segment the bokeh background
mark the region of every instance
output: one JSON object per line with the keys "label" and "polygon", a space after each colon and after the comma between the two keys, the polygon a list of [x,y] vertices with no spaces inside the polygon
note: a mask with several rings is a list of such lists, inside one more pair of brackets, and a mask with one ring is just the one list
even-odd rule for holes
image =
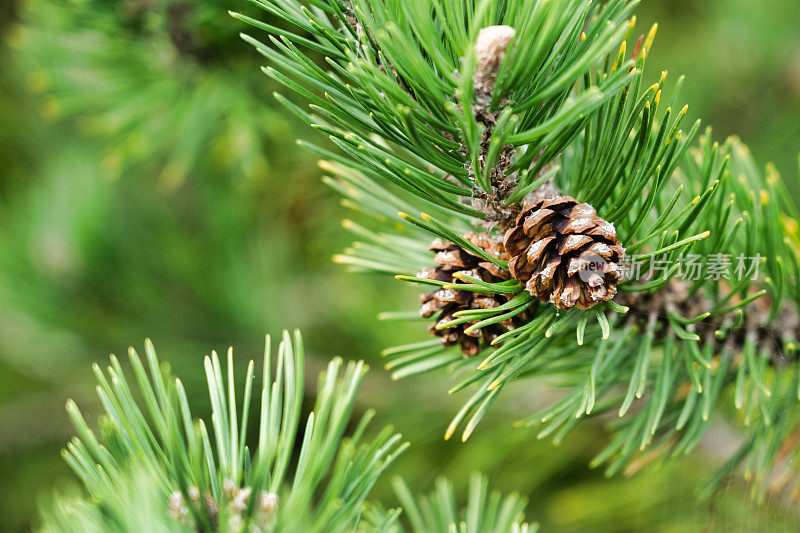
{"label": "bokeh background", "polygon": [[[0,531],[26,531],[37,524],[36,504],[73,480],[58,452],[72,433],[62,406],[73,396],[91,416],[99,410],[91,380],[90,364],[152,337],[160,354],[181,375],[200,413],[205,405],[201,360],[205,353],[235,345],[238,365],[259,354],[264,334],[297,327],[304,331],[312,376],[330,357],[365,358],[373,368],[359,401],[379,409],[378,426],[391,421],[414,445],[392,471],[425,491],[440,472],[464,487],[471,470],[482,470],[503,490],[517,490],[530,497],[529,514],[548,531],[792,531],[800,529],[799,506],[776,494],[760,506],[750,502],[744,482],[731,479],[712,503],[697,502],[694,488],[737,437],[736,429],[717,422],[699,453],[664,466],[610,479],[586,466],[605,440],[602,425],[584,424],[558,446],[536,440],[535,432],[511,428],[514,417],[548,391],[519,388],[506,391],[505,401],[490,414],[468,444],[442,441],[443,432],[463,397],[447,397],[448,379],[440,374],[393,384],[381,368],[380,349],[424,336],[417,326],[378,322],[376,314],[414,302],[416,295],[391,278],[350,274],[329,259],[349,242],[339,222],[347,213],[334,192],[322,185],[314,157],[296,146],[293,139],[315,136],[275,104],[269,80],[259,72],[260,57],[237,38],[242,28],[225,10],[254,11],[244,0],[4,0],[0,6]],[[720,139],[735,133],[750,145],[760,163],[774,162],[797,193],[800,128],[800,4],[794,0],[645,0],[639,11],[640,32],[658,19],[660,28],[648,75],[656,79],[662,66],[673,76],[687,74],[683,98]],[[374,494],[391,505],[389,483],[383,483]]]}

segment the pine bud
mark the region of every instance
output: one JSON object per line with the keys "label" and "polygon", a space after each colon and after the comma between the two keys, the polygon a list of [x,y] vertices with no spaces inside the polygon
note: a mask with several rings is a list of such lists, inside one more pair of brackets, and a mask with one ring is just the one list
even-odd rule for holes
{"label": "pine bud", "polygon": [[247,506],[248,500],[252,491],[251,487],[245,487],[238,491],[236,495],[233,499],[231,503],[232,508],[237,511],[242,512],[246,510]]}
{"label": "pine bud", "polygon": [[181,523],[192,528],[194,526],[194,522],[191,516],[190,511],[185,502],[183,496],[180,491],[175,491],[170,494],[168,502],[168,512],[171,517]]}
{"label": "pine bud", "polygon": [[238,488],[233,480],[229,478],[223,480],[222,492],[224,500],[230,501],[234,499],[238,491]]}
{"label": "pine bud", "polygon": [[209,492],[204,495],[205,506],[208,513],[208,518],[212,524],[216,525],[219,512],[219,507],[215,499]]}
{"label": "pine bud", "polygon": [[264,525],[268,526],[274,523],[277,516],[278,508],[278,497],[277,493],[264,491],[260,493],[258,503],[258,510],[259,512],[258,521]]}
{"label": "pine bud", "polygon": [[174,491],[169,498],[168,508],[170,516],[177,520],[183,520],[188,515],[189,511],[187,507],[185,506],[182,494],[178,491]]}
{"label": "pine bud", "polygon": [[504,25],[485,27],[479,31],[475,46],[477,65],[473,79],[475,90],[480,93],[489,94],[493,91],[499,69],[505,57],[508,45],[516,33],[514,28]]}

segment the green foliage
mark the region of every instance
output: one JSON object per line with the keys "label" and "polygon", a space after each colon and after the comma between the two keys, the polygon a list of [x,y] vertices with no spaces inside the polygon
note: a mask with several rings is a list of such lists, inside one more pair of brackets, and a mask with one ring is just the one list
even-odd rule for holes
{"label": "green foliage", "polygon": [[[310,147],[325,158],[330,182],[368,222],[345,222],[361,240],[336,259],[357,269],[397,274],[400,279],[446,289],[505,295],[509,303],[495,308],[458,312],[452,324],[469,322],[480,328],[526,311],[528,323],[497,338],[473,361],[433,339],[389,349],[387,368],[398,378],[446,367],[461,377],[450,392],[473,391],[447,430],[448,437],[461,427],[466,441],[505,387],[518,380],[540,379],[563,390],[561,398],[520,421],[521,426],[540,426],[538,436],[561,440],[582,419],[614,414],[612,443],[594,459],[612,474],[626,466],[686,454],[698,445],[715,410],[734,411],[746,427],[747,437],[737,453],[710,481],[707,491],[742,463],[762,498],[778,463],[799,452],[790,436],[796,427],[800,365],[796,364],[797,326],[780,318],[798,314],[797,250],[791,250],[790,211],[777,175],[764,179],[733,140],[720,147],[708,133],[694,144],[699,122],[682,130],[686,108],[677,104],[680,85],[668,92],[665,74],[650,87],[642,80],[655,29],[635,40],[630,2],[424,1],[420,2],[311,0],[307,4],[273,1],[258,4],[293,30],[233,14],[270,35],[269,44],[244,35],[270,63],[265,72],[310,103],[307,109],[276,95],[290,110],[329,136],[342,152]],[[562,192],[592,205],[603,219],[613,223],[624,246],[646,276],[623,281],[617,300],[587,311],[561,311],[532,299],[517,280],[495,283],[460,278],[456,284],[413,276],[434,261],[425,251],[432,237],[444,238],[503,269],[508,266],[462,238],[467,231],[497,232],[524,197],[550,181]],[[746,275],[729,282],[713,274],[706,260],[695,279],[685,282],[678,271],[688,257],[764,258],[758,280]],[[506,24],[516,31],[493,81],[480,78],[475,42],[481,28]],[[322,70],[307,57],[324,53],[329,70]],[[414,311],[386,313],[388,318],[413,319]]]}
{"label": "green foliage", "polygon": [[[46,509],[43,531],[356,531],[404,531],[398,520],[402,510],[384,511],[373,503],[362,520],[362,507],[369,492],[383,473],[407,447],[388,426],[369,441],[364,436],[374,412],[369,410],[353,428],[350,424],[357,394],[366,372],[363,362],[344,364],[336,358],[319,377],[316,404],[301,431],[300,425],[305,379],[304,349],[300,335],[284,332],[275,362],[271,356],[270,337],[266,337],[261,394],[254,397],[255,370],[253,360],[247,367],[241,400],[237,399],[232,349],[227,352],[227,371],[223,370],[216,352],[204,359],[211,409],[211,432],[202,419],[193,419],[182,381],[171,376],[168,364],[159,362],[151,342],[146,340],[144,360],[131,347],[128,358],[136,382],[127,380],[119,360],[113,354],[106,372],[94,364],[97,392],[105,411],[96,434],[89,426],[73,401],[67,402],[67,411],[77,432],[62,455],[87,489],[89,497],[63,496],[55,498]],[[413,532],[453,531],[534,531],[520,522],[526,502],[515,495],[487,494],[487,480],[476,474],[472,480],[466,509],[458,510],[453,485],[441,478],[433,495],[416,500],[405,483],[396,479],[395,489]],[[256,401],[257,429],[249,429],[249,417]],[[253,432],[258,436],[252,451],[246,441]]]}
{"label": "green foliage", "polygon": [[326,358],[346,350],[375,355],[380,331],[363,331],[359,317],[341,311],[360,307],[373,291],[352,292],[350,299],[332,295],[338,275],[329,268],[328,258],[344,241],[326,216],[335,205],[331,192],[319,187],[313,162],[299,156],[292,140],[296,121],[263,101],[269,97],[259,72],[251,68],[250,48],[238,38],[236,25],[218,4],[196,3],[190,27],[211,38],[206,46],[215,50],[213,59],[180,53],[171,41],[166,15],[169,2],[147,2],[146,27],[131,26],[126,2],[89,1],[41,2],[19,1],[19,17],[3,28],[0,45],[2,127],[0,255],[0,369],[3,424],[14,428],[0,436],[0,479],[26,479],[18,491],[5,491],[0,501],[0,530],[29,529],[36,494],[69,472],[55,457],[70,429],[59,414],[66,394],[87,405],[86,374],[80,371],[96,354],[116,350],[132,339],[152,335],[182,373],[190,400],[202,395],[204,377],[190,362],[200,350],[233,342],[244,352],[257,351],[259,334],[291,324],[333,341],[310,346],[311,357]]}
{"label": "green foliage", "polygon": [[[255,370],[252,360],[248,366],[241,402],[236,397],[232,349],[227,353],[227,370],[224,374],[216,352],[204,360],[212,411],[210,431],[204,421],[193,419],[181,380],[171,377],[167,366],[158,362],[152,343],[146,341],[144,362],[132,348],[129,357],[138,392],[126,378],[119,361],[113,356],[105,373],[95,364],[97,391],[105,410],[98,435],[89,428],[74,402],[69,401],[66,408],[78,433],[63,455],[81,480],[104,518],[104,530],[129,530],[130,500],[120,487],[138,488],[139,480],[128,472],[144,471],[156,489],[148,498],[159,497],[163,509],[169,500],[171,514],[191,528],[233,530],[350,531],[359,520],[361,505],[378,477],[406,447],[389,427],[368,442],[361,441],[373,412],[366,412],[348,438],[343,440],[366,369],[363,362],[346,364],[334,359],[319,379],[316,405],[300,432],[300,423],[305,379],[303,346],[299,333],[284,333],[275,362],[271,358],[269,336],[265,348],[262,385],[257,412],[257,439],[251,451],[247,443]],[[145,518],[157,521],[160,512]],[[95,514],[87,512],[88,521],[94,520]],[[299,457],[293,457],[299,444]],[[85,511],[85,503],[76,506]]]}
{"label": "green foliage", "polygon": [[[237,24],[220,14],[249,7],[228,2],[198,2],[189,23],[212,53],[203,57],[179,51],[171,40],[166,2],[150,2],[143,24],[132,24],[127,2],[12,0],[0,7],[0,103],[2,219],[0,226],[0,423],[0,486],[14,490],[0,490],[0,530],[27,531],[35,495],[69,474],[55,452],[70,432],[59,407],[70,394],[94,417],[82,367],[97,353],[114,350],[130,339],[153,334],[163,355],[179,369],[191,406],[202,406],[203,370],[191,358],[202,349],[234,341],[240,354],[256,351],[259,332],[300,323],[311,339],[308,359],[338,352],[372,354],[428,324],[392,322],[378,326],[370,320],[381,306],[397,310],[409,287],[374,277],[346,277],[324,264],[343,239],[331,221],[332,199],[316,185],[309,161],[285,142],[295,134],[287,115],[273,112],[262,95],[274,85],[261,82],[247,47],[236,38]],[[712,407],[706,438],[691,457],[631,479],[608,479],[582,465],[609,442],[598,426],[618,420],[615,412],[579,423],[558,449],[534,442],[530,431],[512,431],[506,417],[524,417],[576,386],[573,368],[504,388],[466,446],[441,441],[440,434],[463,394],[441,398],[444,373],[390,384],[385,375],[371,373],[360,399],[400,426],[416,445],[394,469],[416,485],[444,469],[459,489],[466,485],[465,464],[491,473],[492,484],[527,494],[544,529],[613,531],[651,529],[690,531],[710,527],[733,531],[795,528],[796,514],[775,497],[759,507],[742,501],[742,483],[729,482],[709,509],[691,498],[692,488],[739,436],[721,429],[748,416],[761,438],[752,440],[753,473],[767,463],[785,431],[763,433],[758,408],[766,394],[749,376],[750,367],[770,390],[775,370],[760,357],[749,358],[738,397],[747,406],[736,411],[736,389],[727,388]],[[761,160],[772,159],[784,170],[795,166],[797,103],[795,5],[775,0],[754,6],[746,0],[723,0],[709,5],[685,0],[664,0],[639,7],[640,20],[660,19],[659,44],[648,56],[648,64],[692,74],[681,95],[692,107],[683,122],[701,115],[719,134],[740,133]],[[346,205],[367,211],[386,202],[387,226],[352,212],[349,225],[361,242],[339,258],[355,269],[411,275],[432,262],[429,233],[398,220],[396,212],[433,214],[459,232],[471,230],[472,220],[403,196],[345,184],[336,165],[328,181],[363,198]],[[144,471],[123,482],[131,508],[151,510],[147,516],[126,514],[127,529],[155,531],[165,514],[164,498]],[[438,365],[458,367],[462,356],[430,343],[437,357],[389,357],[392,373],[400,377]],[[750,186],[758,198],[766,176],[756,165],[740,173],[735,154],[728,166],[730,188],[740,175],[754,176]],[[99,526],[82,528],[73,505],[65,518],[76,530],[103,530],[103,515],[90,499],[82,501]],[[772,491],[793,486],[789,454],[771,479]],[[779,225],[796,255],[799,240],[791,230],[797,210],[788,208]],[[372,249],[371,235],[407,237],[384,248]],[[782,428],[792,427],[778,403],[767,403]],[[250,139],[258,129],[257,147],[236,141],[233,132]],[[674,211],[682,210],[692,199],[685,187]],[[464,364],[459,379],[470,376],[479,360]],[[384,313],[385,318],[415,317],[413,311]],[[323,70],[331,69],[315,51],[309,55]],[[575,331],[565,330],[565,347],[574,346]],[[633,460],[624,471],[632,473],[648,461]],[[649,70],[644,87],[659,80],[658,71]],[[635,415],[645,396],[635,400],[625,418]],[[791,202],[779,183],[775,199]],[[587,320],[584,343],[591,347],[591,326]],[[388,503],[384,483],[373,491]],[[153,83],[164,89],[162,99],[154,98]],[[269,14],[266,20],[286,30],[284,23]],[[197,106],[195,92],[211,99]],[[681,166],[697,156],[693,146]],[[728,221],[738,221],[738,201]]]}
{"label": "green foliage", "polygon": [[[143,467],[137,467],[128,473],[118,472],[114,492],[125,497],[124,505],[118,501],[114,503],[115,507],[76,495],[59,495],[45,507],[45,522],[41,528],[43,532],[58,532],[91,533],[148,531],[164,533],[169,532],[186,532],[192,530],[171,516],[164,502],[164,496],[158,488],[156,475]],[[138,512],[129,512],[135,508]]]}
{"label": "green foliage", "polygon": [[496,491],[488,492],[488,480],[478,474],[473,474],[470,481],[467,505],[462,509],[458,508],[456,493],[451,483],[443,478],[436,479],[436,490],[426,496],[418,497],[414,495],[406,483],[398,477],[394,482],[395,491],[402,505],[402,510],[410,527],[406,529],[394,521],[400,510],[382,515],[376,512],[370,517],[377,531],[398,532],[405,531],[439,533],[468,533],[493,532],[534,533],[539,528],[534,525],[523,523],[524,515],[525,501],[515,494],[504,496]]}
{"label": "green foliage", "polygon": [[[309,113],[286,102],[296,113],[332,138],[350,156],[343,161],[402,195],[412,194],[416,202],[443,216],[466,215],[482,218],[484,214],[458,200],[478,189],[492,193],[488,173],[494,164],[481,164],[481,129],[471,111],[474,101],[472,82],[476,67],[472,44],[480,27],[503,23],[519,29],[515,48],[504,63],[488,111],[496,111],[501,102],[507,102],[491,138],[494,145],[511,144],[525,152],[512,172],[526,167],[546,145],[553,151],[565,147],[578,131],[568,118],[587,115],[616,93],[633,77],[629,61],[571,98],[572,84],[616,47],[630,28],[625,18],[633,3],[615,0],[600,8],[587,2],[566,0],[524,9],[521,3],[483,2],[479,11],[470,1],[465,9],[459,2],[353,2],[312,2],[308,8],[293,2],[266,3],[262,6],[271,14],[296,27],[296,32],[310,31],[316,41],[239,14],[233,15],[271,33],[272,48],[249,36],[243,37],[276,66],[264,68],[266,73],[311,101]],[[331,71],[326,72],[307,60],[297,46],[325,55]],[[523,171],[511,198],[529,189],[537,174]],[[343,158],[322,152],[334,160]]]}
{"label": "green foliage", "polygon": [[222,16],[226,2],[185,2],[177,0],[133,0],[122,2],[60,0],[52,3],[32,2],[23,13],[27,23],[13,41],[30,68],[29,85],[43,95],[42,112],[51,119],[74,119],[83,132],[110,140],[104,148],[103,166],[110,177],[155,173],[163,190],[176,190],[190,175],[195,179],[211,170],[218,176],[222,174],[241,183],[259,182],[271,169],[265,157],[281,139],[287,127],[270,107],[260,105],[262,92],[250,74],[229,53],[244,47],[234,45],[236,34]]}
{"label": "green foliage", "polygon": [[[243,60],[250,56],[220,4],[173,1],[69,1],[20,3],[20,22],[9,29],[7,42],[14,55],[2,58],[4,74],[8,65],[8,92],[30,89],[37,94],[2,101],[27,119],[11,137],[31,145],[36,161],[17,170],[30,155],[18,150],[2,186],[10,188],[3,210],[0,306],[8,326],[6,362],[49,382],[53,364],[78,378],[69,363],[88,360],[91,354],[148,334],[163,341],[172,340],[188,352],[221,340],[252,338],[266,329],[283,326],[270,321],[267,301],[291,308],[287,287],[294,264],[313,269],[316,251],[291,248],[286,244],[316,227],[317,218],[306,216],[308,182],[314,177],[311,165],[279,156],[291,149],[292,120],[262,104],[264,93],[258,73],[231,58],[236,50]],[[48,339],[37,357],[21,357],[41,334]],[[197,46],[190,50],[180,46],[177,31],[188,34]],[[290,310],[285,318],[301,326],[300,313]],[[289,221],[275,230],[277,219]]]}
{"label": "green foliage", "polygon": [[659,36],[660,45],[653,52],[651,60],[673,72],[691,73],[692,82],[686,85],[682,95],[690,106],[690,116],[703,118],[706,123],[712,124],[720,136],[736,135],[741,137],[757,156],[758,161],[772,161],[783,171],[791,192],[795,195],[800,194],[800,180],[796,179],[798,125],[793,119],[800,111],[800,81],[797,56],[786,50],[797,50],[800,38],[795,30],[798,6],[781,0],[764,0],[755,10],[749,0],[726,0],[709,4],[700,4],[691,0],[669,0],[660,2],[645,2],[641,10],[642,18],[660,21]]}

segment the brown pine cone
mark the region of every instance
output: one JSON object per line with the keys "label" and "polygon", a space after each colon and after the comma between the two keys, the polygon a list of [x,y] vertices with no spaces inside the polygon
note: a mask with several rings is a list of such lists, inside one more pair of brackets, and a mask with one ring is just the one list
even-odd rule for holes
{"label": "brown pine cone", "polygon": [[621,277],[622,271],[620,263],[625,251],[618,241],[614,226],[597,215],[593,207],[568,196],[558,196],[547,199],[540,199],[522,211],[516,221],[516,225],[506,232],[504,242],[507,253],[512,257],[508,266],[513,277],[526,284],[526,288],[534,297],[553,304],[559,309],[568,309],[576,306],[581,309],[588,309],[602,301],[611,300],[617,292],[616,286]]}
{"label": "brown pine cone", "polygon": [[[523,313],[505,321],[467,333],[471,323],[464,323],[449,328],[439,329],[435,326],[454,320],[453,313],[470,309],[489,309],[502,305],[508,301],[506,295],[490,295],[453,289],[440,288],[422,296],[420,314],[426,318],[435,317],[436,321],[428,328],[431,333],[442,338],[443,343],[447,346],[459,345],[466,356],[473,356],[479,353],[483,345],[487,345],[500,335],[519,325],[523,319]],[[453,243],[437,239],[431,244],[430,249],[436,253],[435,260],[438,266],[421,271],[417,277],[457,284],[465,283],[452,275],[461,272],[468,276],[491,283],[501,282],[510,279],[509,272],[488,261],[476,256]],[[467,240],[496,257],[509,260],[500,238],[470,233],[464,236]]]}
{"label": "brown pine cone", "polygon": [[[758,350],[771,354],[770,364],[781,367],[797,359],[796,352],[787,353],[786,347],[790,344],[797,344],[800,339],[800,314],[795,306],[786,302],[771,321],[772,300],[769,295],[764,295],[746,306],[742,324],[736,329],[730,329],[736,321],[736,311],[722,316],[713,315],[686,327],[689,331],[698,335],[703,342],[718,342],[720,346],[725,345],[733,354],[742,354],[746,342],[753,342]],[[642,291],[621,292],[616,299],[617,303],[628,307],[628,320],[638,322],[643,328],[653,316],[657,317],[662,332],[670,328],[669,317],[670,311],[687,318],[699,316],[712,311],[715,303],[701,290],[690,294],[689,290],[691,286],[688,281],[673,277],[663,288],[653,293]],[[759,292],[759,285],[753,285],[747,297]],[[741,301],[741,295],[734,295],[729,303],[734,304]],[[716,338],[716,331],[726,331],[726,337]],[[732,288],[722,280],[721,285],[726,291]]]}

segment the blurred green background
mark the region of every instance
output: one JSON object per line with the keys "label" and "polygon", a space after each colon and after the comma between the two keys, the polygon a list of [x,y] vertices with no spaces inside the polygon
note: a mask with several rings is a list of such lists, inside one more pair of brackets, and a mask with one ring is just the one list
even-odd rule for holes
{"label": "blurred green background", "polygon": [[[36,502],[73,480],[58,452],[72,433],[63,410],[65,397],[74,397],[90,415],[97,411],[89,364],[152,337],[160,354],[182,377],[199,411],[205,406],[201,361],[203,354],[235,345],[238,365],[259,354],[265,333],[278,334],[282,328],[302,328],[309,351],[312,376],[332,355],[366,359],[373,368],[360,398],[362,406],[379,408],[378,426],[391,421],[414,445],[393,470],[424,491],[441,472],[463,487],[471,470],[482,470],[501,489],[520,491],[530,497],[530,516],[548,531],[791,531],[800,529],[800,509],[778,494],[759,507],[749,502],[745,483],[732,479],[712,504],[696,502],[693,489],[738,435],[722,422],[715,424],[702,450],[688,459],[611,481],[586,466],[605,440],[601,425],[580,427],[559,446],[537,440],[534,432],[511,429],[515,415],[540,401],[549,391],[524,387],[513,389],[467,444],[442,441],[443,432],[463,398],[447,396],[447,376],[432,376],[393,384],[382,371],[378,352],[384,347],[423,337],[419,327],[378,322],[376,314],[412,303],[416,295],[390,278],[348,274],[329,259],[349,242],[338,221],[347,214],[334,193],[323,186],[313,156],[297,148],[293,139],[315,135],[276,106],[268,79],[259,73],[260,58],[236,36],[242,29],[225,10],[253,11],[243,0],[4,0],[0,9],[0,531],[25,531],[36,525]],[[800,128],[800,6],[794,0],[645,0],[639,11],[639,32],[658,19],[660,28],[648,75],[657,78],[659,67],[688,76],[684,96],[692,115],[715,127],[717,138],[737,133],[750,145],[760,162],[774,161],[796,191]],[[376,488],[376,496],[392,504],[388,482]]]}

